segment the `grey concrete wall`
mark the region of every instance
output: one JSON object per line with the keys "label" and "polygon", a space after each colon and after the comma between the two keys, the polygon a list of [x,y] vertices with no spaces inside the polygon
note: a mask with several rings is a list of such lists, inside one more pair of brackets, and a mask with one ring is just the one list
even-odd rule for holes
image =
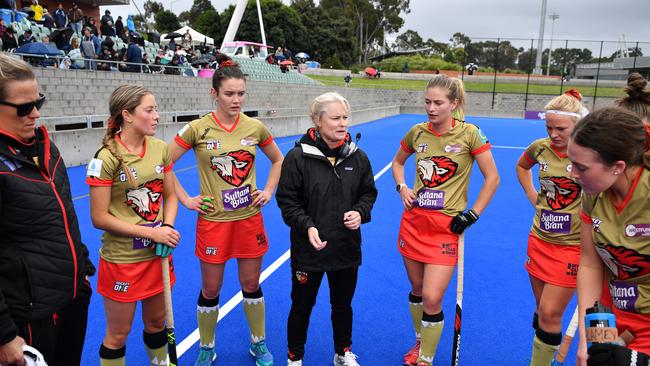
{"label": "grey concrete wall", "polygon": [[[104,133],[103,121],[107,118],[110,93],[118,86],[127,83],[140,84],[150,89],[155,94],[161,115],[158,137],[168,142],[185,122],[174,122],[177,115],[201,115],[213,109],[214,105],[209,93],[211,87],[210,80],[170,75],[159,75],[48,69],[37,68],[35,72],[41,89],[47,96],[47,102],[42,110],[41,122],[47,126],[69,165],[84,164],[94,153]],[[423,95],[422,91],[402,90],[368,89],[287,84],[249,81],[247,85],[247,98],[245,110],[258,112],[258,118],[268,125],[276,137],[302,133],[311,123],[308,116],[308,105],[314,97],[329,91],[337,91],[349,100],[353,110],[352,123],[363,123],[399,113],[423,113]],[[522,118],[524,111],[524,95],[503,93],[496,94],[493,107],[491,93],[472,92],[467,94],[466,115]],[[552,96],[529,95],[527,110],[541,110]],[[54,131],[60,126],[78,122],[81,128],[70,131]],[[597,108],[613,104],[613,98],[597,98]],[[588,106],[593,105],[593,97],[585,100]],[[85,128],[93,121],[95,128]]]}

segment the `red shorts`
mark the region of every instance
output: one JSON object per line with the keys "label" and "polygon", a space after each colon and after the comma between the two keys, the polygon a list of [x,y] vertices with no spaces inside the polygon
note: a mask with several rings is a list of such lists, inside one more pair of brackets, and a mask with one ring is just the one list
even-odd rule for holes
{"label": "red shorts", "polygon": [[628,311],[622,310],[614,306],[611,295],[608,288],[607,281],[603,281],[602,298],[601,300],[604,305],[611,307],[616,318],[616,325],[619,335],[628,330],[635,336],[634,340],[626,346],[630,348],[650,355],[650,314],[641,314]]}
{"label": "red shorts", "polygon": [[208,221],[199,217],[197,222],[196,233],[196,246],[195,253],[201,261],[213,264],[220,264],[224,263],[231,258],[258,258],[264,255],[268,250],[268,242],[261,212],[251,217],[237,221],[223,222]]}
{"label": "red shorts", "polygon": [[453,217],[444,214],[437,211],[418,208],[414,208],[404,212],[402,217],[398,239],[398,249],[404,257],[423,263],[455,266],[457,262],[458,250],[458,235],[451,232],[450,225]]}
{"label": "red shorts", "polygon": [[[163,292],[162,267],[160,259],[157,257],[150,260],[134,263],[114,263],[108,262],[100,258],[99,263],[97,292],[103,296],[118,302],[133,302],[149,298]],[[170,255],[169,259],[170,265],[170,282],[173,287],[176,279],[172,260]]]}
{"label": "red shorts", "polygon": [[580,257],[580,245],[562,245],[550,243],[543,240],[530,233],[528,243],[527,259],[525,265],[526,269],[530,275],[544,282],[557,286],[569,288],[576,288],[576,279]]}

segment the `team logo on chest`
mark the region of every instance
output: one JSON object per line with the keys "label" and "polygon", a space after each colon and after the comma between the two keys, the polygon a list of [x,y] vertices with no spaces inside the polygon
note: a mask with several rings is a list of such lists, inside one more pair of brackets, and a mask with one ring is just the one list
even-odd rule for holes
{"label": "team logo on chest", "polygon": [[577,183],[571,179],[566,177],[551,177],[540,179],[541,190],[545,193],[548,205],[554,210],[557,210],[565,208],[574,202],[579,196],[581,189]]}
{"label": "team logo on chest", "polygon": [[211,156],[210,159],[211,169],[217,172],[220,177],[226,182],[234,186],[240,186],[247,178],[253,165],[254,155],[246,150],[240,150],[217,156]]}
{"label": "team logo on chest", "polygon": [[650,255],[644,255],[634,250],[619,246],[607,245],[600,244],[595,246],[599,255],[603,261],[611,271],[618,279],[625,280],[631,278],[639,277],[650,273]]}
{"label": "team logo on chest", "polygon": [[417,162],[417,170],[420,178],[424,185],[429,188],[438,186],[446,182],[454,175],[458,168],[458,164],[449,158],[444,156],[434,156],[422,159]]}
{"label": "team logo on chest", "polygon": [[158,217],[162,201],[163,185],[163,179],[154,179],[135,189],[126,189],[126,205],[132,208],[135,213],[144,220],[153,221]]}

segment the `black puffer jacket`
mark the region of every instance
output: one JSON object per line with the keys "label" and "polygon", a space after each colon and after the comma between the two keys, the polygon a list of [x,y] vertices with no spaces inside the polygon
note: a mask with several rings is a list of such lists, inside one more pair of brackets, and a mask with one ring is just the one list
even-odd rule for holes
{"label": "black puffer jacket", "polygon": [[85,275],[94,275],[95,269],[88,257],[88,250],[82,242],[70,191],[70,186],[65,165],[57,148],[51,143],[44,127],[36,129],[36,138],[34,144],[26,145],[0,131],[0,344],[4,344],[16,336],[15,322],[37,321],[53,315],[56,311],[72,302],[83,286],[89,286],[84,280]]}
{"label": "black puffer jacket", "polygon": [[[310,129],[287,155],[284,160],[276,198],[285,222],[291,229],[291,268],[309,271],[334,271],[359,266],[361,262],[361,230],[348,230],[344,225],[343,214],[348,211],[353,210],[360,212],[362,223],[370,222],[372,208],[377,196],[372,169],[367,155],[348,139],[343,147],[331,151],[320,139],[315,138],[314,131]],[[317,252],[309,242],[307,232],[308,227],[318,228],[320,239],[328,242],[324,249]],[[336,160],[334,166],[326,156],[335,156]]]}

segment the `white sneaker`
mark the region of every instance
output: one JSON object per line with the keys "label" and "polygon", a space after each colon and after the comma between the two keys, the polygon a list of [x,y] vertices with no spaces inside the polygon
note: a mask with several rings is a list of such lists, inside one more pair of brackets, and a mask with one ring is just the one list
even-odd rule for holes
{"label": "white sneaker", "polygon": [[302,366],[302,360],[293,361],[290,359],[288,359],[287,362],[287,366]]}
{"label": "white sneaker", "polygon": [[361,366],[356,362],[357,357],[355,354],[350,351],[346,351],[343,357],[335,353],[333,361],[334,366]]}

